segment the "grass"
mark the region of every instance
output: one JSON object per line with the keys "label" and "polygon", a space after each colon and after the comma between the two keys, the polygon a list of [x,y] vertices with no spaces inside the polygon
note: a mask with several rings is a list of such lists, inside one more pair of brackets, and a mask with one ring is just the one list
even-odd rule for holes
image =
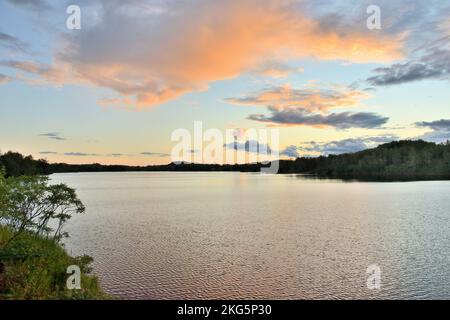
{"label": "grass", "polygon": [[[110,298],[100,287],[97,277],[90,274],[91,270],[90,265],[93,259],[87,256],[71,257],[62,246],[53,241],[30,234],[23,234],[6,247],[5,246],[12,233],[10,229],[0,225],[0,263],[4,263],[5,269],[3,275],[0,275],[0,299],[29,299],[36,300],[69,299],[84,299],[93,300]],[[81,290],[69,290],[66,286],[67,278],[71,275],[66,273],[69,265],[78,265],[81,270]]]}

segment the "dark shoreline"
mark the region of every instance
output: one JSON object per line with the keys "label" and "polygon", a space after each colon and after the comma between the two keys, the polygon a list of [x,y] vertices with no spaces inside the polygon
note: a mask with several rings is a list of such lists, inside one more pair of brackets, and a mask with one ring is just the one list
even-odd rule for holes
{"label": "dark shoreline", "polygon": [[427,181],[450,180],[450,142],[443,144],[437,144],[420,140],[415,141],[404,140],[384,144],[372,149],[367,149],[359,152],[325,156],[296,158],[295,160],[278,160],[268,164],[256,163],[227,165],[188,163],[172,163],[165,165],[131,166],[123,165],[81,164],[50,163],[43,159],[35,160],[30,156],[25,157],[18,153],[10,152],[0,156],[0,168],[5,167],[7,176],[34,175],[38,174],[45,175],[56,173],[94,172],[260,172],[264,168],[273,167],[278,168],[277,174],[307,174],[326,179],[391,182],[398,181]]}
{"label": "dark shoreline", "polygon": [[[385,179],[366,177],[349,177],[327,176],[323,176],[315,174],[305,173],[276,173],[275,175],[280,175],[292,176],[305,179],[316,180],[333,180],[345,182],[377,182],[384,183],[407,182],[416,182],[439,181],[450,181],[450,178],[445,179],[439,178],[410,178]],[[70,171],[58,172],[50,173],[50,175],[55,174],[61,174],[98,173],[138,173],[147,172],[164,173],[168,172],[177,173],[187,173],[191,172],[202,173],[209,173],[213,172],[222,173],[252,173],[257,174],[261,172],[257,171],[234,171],[230,170],[226,171],[210,170],[212,171],[196,171],[169,170],[127,170],[123,171]],[[271,175],[273,174],[260,173],[266,175]]]}

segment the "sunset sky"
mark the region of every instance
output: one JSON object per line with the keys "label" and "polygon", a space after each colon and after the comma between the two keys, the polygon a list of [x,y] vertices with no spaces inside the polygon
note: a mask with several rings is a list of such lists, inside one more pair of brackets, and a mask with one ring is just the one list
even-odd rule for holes
{"label": "sunset sky", "polygon": [[[77,0],[73,1],[27,0],[2,0],[0,4],[0,146],[2,153],[11,150],[56,162],[80,163],[149,164],[169,163],[172,146],[171,133],[178,128],[193,129],[194,120],[202,121],[205,128],[231,129],[276,128],[280,130],[280,152],[285,157],[351,152],[394,140],[422,138],[429,141],[442,142],[450,138],[450,1],[358,1],[338,1],[274,0],[128,0]],[[70,30],[66,27],[67,7],[72,4],[81,7],[81,30]],[[381,8],[381,29],[368,30],[366,8],[374,3]]]}

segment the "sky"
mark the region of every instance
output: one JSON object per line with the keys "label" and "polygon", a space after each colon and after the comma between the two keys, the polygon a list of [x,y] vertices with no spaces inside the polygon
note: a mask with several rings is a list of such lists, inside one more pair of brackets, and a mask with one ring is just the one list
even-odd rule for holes
{"label": "sky", "polygon": [[[172,133],[181,127],[193,131],[195,121],[202,121],[203,127],[224,130],[276,129],[279,133],[278,151],[282,157],[312,156],[353,152],[398,139],[421,139],[440,143],[450,138],[450,1],[375,1],[276,0],[81,0],[61,1],[39,0],[5,0],[0,2],[0,151],[11,150],[56,162],[145,165],[169,163],[175,142],[171,140]],[[69,4],[80,7],[80,29],[71,29],[67,26]],[[372,4],[380,9],[379,28],[368,28],[367,20],[373,18],[373,11],[367,11]],[[253,153],[244,136],[239,152]]]}

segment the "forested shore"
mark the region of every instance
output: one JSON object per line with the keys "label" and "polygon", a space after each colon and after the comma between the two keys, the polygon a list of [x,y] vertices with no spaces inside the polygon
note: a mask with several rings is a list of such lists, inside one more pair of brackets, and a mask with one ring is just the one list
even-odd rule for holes
{"label": "forested shore", "polygon": [[[303,157],[292,160],[279,160],[279,168],[278,173],[309,174],[321,177],[347,179],[378,180],[386,181],[393,180],[450,180],[450,143],[438,144],[419,140],[415,141],[407,140],[401,140],[381,145],[375,148],[353,153],[314,157]],[[138,166],[90,164],[80,164],[50,163],[43,159],[36,160],[32,157],[13,152],[8,152],[0,156],[0,167],[5,167],[7,176],[34,175],[39,174],[46,175],[54,173],[81,172],[166,171],[220,171],[259,172],[261,168],[268,165],[259,163],[228,165],[187,163],[177,164]]]}

